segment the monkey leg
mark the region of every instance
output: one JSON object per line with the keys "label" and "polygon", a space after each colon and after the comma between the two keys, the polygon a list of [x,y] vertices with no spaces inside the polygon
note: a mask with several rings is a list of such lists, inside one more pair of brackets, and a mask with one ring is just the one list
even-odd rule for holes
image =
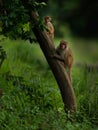
{"label": "monkey leg", "polygon": [[67,71],[70,81],[71,82],[72,82],[72,78],[71,73],[72,75],[72,69],[70,68],[68,68]]}
{"label": "monkey leg", "polygon": [[67,67],[65,68],[68,75],[70,81],[72,81],[71,76],[71,69]]}
{"label": "monkey leg", "polygon": [[52,42],[53,46],[54,44],[54,38],[50,33],[50,38]]}
{"label": "monkey leg", "polygon": [[70,68],[69,71],[69,76],[71,83],[72,81],[72,68]]}

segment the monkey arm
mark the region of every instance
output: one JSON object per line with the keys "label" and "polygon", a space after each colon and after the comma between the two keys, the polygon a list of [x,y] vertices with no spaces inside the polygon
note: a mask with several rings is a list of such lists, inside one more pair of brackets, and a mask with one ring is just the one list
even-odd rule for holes
{"label": "monkey arm", "polygon": [[54,28],[51,22],[49,22],[47,23],[48,31],[51,35],[52,34],[54,33]]}
{"label": "monkey arm", "polygon": [[60,55],[56,54],[53,54],[55,55],[51,55],[51,58],[54,58],[59,60],[63,62],[64,62],[64,57],[63,59]]}

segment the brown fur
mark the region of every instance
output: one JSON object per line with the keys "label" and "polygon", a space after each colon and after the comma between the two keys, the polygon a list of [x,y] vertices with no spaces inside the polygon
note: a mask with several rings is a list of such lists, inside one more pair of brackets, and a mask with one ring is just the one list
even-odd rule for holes
{"label": "brown fur", "polygon": [[[56,58],[61,61],[61,63],[67,70],[68,68],[69,74],[70,82],[71,80],[72,66],[73,62],[73,56],[70,46],[69,48],[67,42],[62,40],[59,45],[56,49],[57,56],[56,54],[55,57]],[[61,47],[63,44],[65,47],[63,50]]]}
{"label": "brown fur", "polygon": [[54,45],[54,27],[52,23],[51,22],[51,17],[50,16],[46,16],[45,19],[45,24],[47,28],[47,33],[51,40]]}

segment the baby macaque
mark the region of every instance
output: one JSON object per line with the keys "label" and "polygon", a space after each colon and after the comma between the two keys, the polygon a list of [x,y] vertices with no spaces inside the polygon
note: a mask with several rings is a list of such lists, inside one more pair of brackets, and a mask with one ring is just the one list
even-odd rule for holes
{"label": "baby macaque", "polygon": [[68,48],[68,44],[67,41],[62,40],[61,42],[60,40],[60,43],[58,47],[56,49],[56,53],[53,57],[61,61],[61,64],[67,69],[68,67],[70,82],[71,80],[71,75],[72,69],[73,59],[73,55],[71,50],[69,46]]}
{"label": "baby macaque", "polygon": [[52,23],[51,22],[51,17],[49,16],[47,16],[43,19],[45,19],[45,24],[47,28],[47,33],[51,40],[54,45],[54,27]]}

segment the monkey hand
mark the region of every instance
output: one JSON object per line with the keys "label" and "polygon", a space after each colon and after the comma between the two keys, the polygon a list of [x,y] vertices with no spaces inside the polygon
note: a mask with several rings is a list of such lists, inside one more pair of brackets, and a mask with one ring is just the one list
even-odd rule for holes
{"label": "monkey hand", "polygon": [[60,56],[59,55],[54,53],[54,54],[51,55],[50,58],[53,58],[61,61],[64,62],[64,59]]}
{"label": "monkey hand", "polygon": [[50,58],[55,58],[56,54],[53,54],[48,57]]}

